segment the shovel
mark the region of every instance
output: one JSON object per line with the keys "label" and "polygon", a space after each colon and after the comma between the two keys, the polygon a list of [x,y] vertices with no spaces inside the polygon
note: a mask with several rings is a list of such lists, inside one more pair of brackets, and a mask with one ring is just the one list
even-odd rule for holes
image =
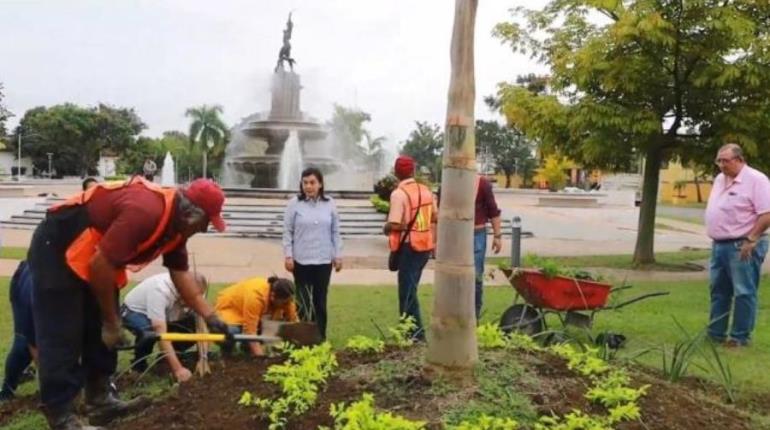
{"label": "shovel", "polygon": [[[268,344],[273,343],[278,343],[282,341],[287,341],[299,346],[315,345],[321,343],[322,340],[318,328],[315,324],[302,322],[294,323],[282,324],[278,329],[277,335],[260,335],[236,334],[232,335],[232,340],[236,342],[260,342]],[[159,334],[152,331],[148,331],[143,334],[138,342],[140,344],[159,341],[182,342],[207,342],[222,343],[228,341],[227,337],[223,334],[205,333],[176,333],[170,332]],[[121,349],[132,349],[136,346],[135,345],[118,348]]]}

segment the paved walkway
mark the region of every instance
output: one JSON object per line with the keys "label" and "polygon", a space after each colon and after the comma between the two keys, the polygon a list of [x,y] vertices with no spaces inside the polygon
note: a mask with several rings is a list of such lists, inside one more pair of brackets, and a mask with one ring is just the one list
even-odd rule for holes
{"label": "paved walkway", "polygon": [[[497,199],[505,217],[521,216],[524,230],[533,232],[535,237],[522,240],[522,254],[535,253],[541,255],[575,255],[632,254],[635,241],[638,209],[631,206],[609,204],[599,208],[552,208],[536,206],[536,196],[500,193]],[[198,269],[215,282],[232,282],[251,276],[262,276],[272,274],[285,275],[280,240],[228,237],[206,235],[193,237],[188,248]],[[344,244],[345,267],[342,272],[333,274],[333,283],[344,284],[394,285],[396,275],[386,270],[387,244],[385,237],[347,238]],[[711,247],[702,226],[671,220],[664,220],[666,228],[657,230],[655,241],[656,251],[678,251],[683,247],[706,248]],[[707,272],[688,273],[615,271],[607,275],[618,280],[707,279]],[[32,231],[5,229],[0,232],[0,242],[4,246],[28,247]],[[25,206],[34,205],[36,198],[4,199],[0,207],[0,219],[22,211]],[[18,262],[0,259],[0,276],[10,276]],[[141,279],[164,269],[156,262],[140,273],[133,275],[132,279]],[[433,283],[432,261],[424,273],[423,283]],[[501,255],[510,256],[510,242],[505,239]],[[339,200],[340,205],[361,205],[363,201]],[[490,283],[507,284],[506,280],[497,275]],[[266,199],[259,203],[282,203],[282,200]],[[77,186],[72,184],[67,186],[76,191]],[[63,186],[56,190],[64,193]]]}

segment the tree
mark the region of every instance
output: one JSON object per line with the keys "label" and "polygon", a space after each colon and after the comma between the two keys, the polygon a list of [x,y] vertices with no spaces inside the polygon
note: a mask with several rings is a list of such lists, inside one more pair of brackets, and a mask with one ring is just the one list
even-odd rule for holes
{"label": "tree", "polygon": [[444,135],[438,125],[431,125],[426,122],[415,121],[416,128],[410,132],[408,139],[401,146],[400,152],[413,158],[416,162],[418,166],[424,166],[428,168],[433,178],[440,179],[440,161],[439,157],[444,147]]}
{"label": "tree", "polygon": [[165,131],[161,138],[140,137],[137,141],[121,154],[117,164],[118,173],[131,175],[142,174],[144,161],[149,158],[156,162],[157,166],[162,166],[167,152],[171,154],[174,159],[175,169],[179,173],[178,180],[182,181],[182,177],[189,179],[202,176],[202,166],[200,162],[202,151],[197,147],[190,148],[188,135],[179,131]]}
{"label": "tree", "polygon": [[431,320],[431,336],[426,357],[429,364],[445,369],[469,371],[478,358],[475,330],[476,326],[474,296],[475,271],[473,261],[473,218],[475,198],[474,188],[476,173],[474,119],[475,88],[473,51],[475,19],[477,0],[456,0],[454,25],[451,46],[451,68],[443,159],[442,202],[441,220],[438,225],[438,244],[435,283],[436,287],[433,312]]}
{"label": "tree", "polygon": [[588,167],[599,167],[610,170],[628,168],[639,156],[644,159],[643,189],[634,259],[635,264],[654,263],[654,227],[660,168],[664,160],[695,161],[704,166],[712,161],[718,147],[729,140],[741,144],[748,154],[767,160],[770,134],[770,73],[767,56],[770,45],[770,3],[750,0],[720,1],[642,0],[608,1],[552,0],[541,10],[516,9],[513,15],[526,21],[526,28],[517,22],[504,22],[495,26],[495,34],[518,52],[528,53],[551,68],[548,94],[537,94],[520,85],[502,84],[498,96],[508,121],[539,142]]}
{"label": "tree", "polygon": [[551,191],[557,191],[563,188],[566,184],[569,177],[566,170],[572,167],[572,163],[565,158],[557,155],[548,155],[543,162],[543,166],[537,169],[537,179],[548,182],[548,189]]}
{"label": "tree", "polygon": [[[228,139],[229,133],[228,128],[220,117],[223,112],[222,106],[218,105],[203,105],[187,109],[185,115],[192,120],[189,130],[189,141],[191,149],[198,148],[202,153],[202,175],[204,178],[208,177],[207,164],[209,152],[219,155],[224,154],[224,148]],[[221,163],[213,163],[216,165],[221,165]]]}
{"label": "tree", "polygon": [[532,178],[536,164],[533,155],[534,147],[520,131],[510,127],[505,127],[494,121],[477,120],[476,125],[477,156],[481,152],[487,152],[493,158],[497,171],[503,172],[506,176],[505,188],[510,188],[512,175],[518,173],[526,184]]}
{"label": "tree", "polygon": [[119,154],[131,146],[145,125],[132,108],[118,108],[103,104],[96,107],[83,107],[72,104],[64,104],[50,107],[37,107],[26,111],[10,142],[13,151],[18,151],[18,137],[21,132],[23,155],[31,157],[35,170],[48,171],[48,153],[53,153],[53,168],[59,175],[78,175],[82,176],[95,174],[98,161],[102,152],[107,151]]}
{"label": "tree", "polygon": [[5,142],[7,133],[6,124],[7,119],[14,115],[7,109],[3,103],[4,96],[3,89],[4,88],[2,83],[0,83],[0,149],[3,149]]}
{"label": "tree", "polygon": [[335,142],[339,145],[341,153],[336,155],[345,160],[361,161],[366,158],[363,146],[364,140],[367,136],[368,132],[365,127],[366,123],[371,121],[371,115],[357,108],[349,108],[334,103],[332,118],[326,123]]}
{"label": "tree", "polygon": [[373,137],[367,130],[364,135],[366,141],[366,145],[364,149],[365,153],[367,159],[371,170],[376,177],[382,173],[385,155],[384,144],[386,140],[385,136]]}

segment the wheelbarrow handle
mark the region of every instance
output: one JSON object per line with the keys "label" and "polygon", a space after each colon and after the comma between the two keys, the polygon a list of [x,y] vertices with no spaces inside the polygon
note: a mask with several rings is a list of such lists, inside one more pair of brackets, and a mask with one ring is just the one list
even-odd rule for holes
{"label": "wheelbarrow handle", "polygon": [[642,295],[621,303],[608,307],[602,309],[611,309],[616,310],[626,306],[633,303],[653,297],[669,295],[671,292],[657,292],[653,293],[650,293]]}

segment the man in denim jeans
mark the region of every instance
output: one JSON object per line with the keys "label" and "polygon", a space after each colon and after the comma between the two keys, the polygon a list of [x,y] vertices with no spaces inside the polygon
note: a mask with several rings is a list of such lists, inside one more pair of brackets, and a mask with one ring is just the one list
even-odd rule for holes
{"label": "man in denim jeans", "polygon": [[[710,291],[711,305],[708,332],[711,339],[728,347],[748,346],[755,325],[757,308],[757,293],[762,263],[768,250],[768,241],[765,231],[770,225],[770,181],[767,176],[747,165],[741,147],[731,143],[721,147],[715,161],[721,172],[714,181],[705,214],[707,233],[713,242],[710,270]],[[727,332],[732,307],[733,312],[732,327],[728,339]]]}
{"label": "man in denim jeans", "polygon": [[480,318],[483,301],[483,293],[484,265],[486,256],[487,240],[487,222],[491,223],[493,231],[492,249],[495,254],[499,253],[502,247],[501,212],[497,205],[493,192],[491,183],[482,175],[477,176],[475,205],[474,228],[474,258],[476,274],[475,289],[475,311],[477,324]]}
{"label": "man in denim jeans", "polygon": [[410,336],[419,341],[425,340],[425,334],[422,324],[417,290],[423,270],[435,248],[435,230],[437,219],[437,211],[435,199],[429,188],[414,179],[415,163],[411,157],[402,155],[397,158],[394,168],[395,175],[400,181],[398,187],[391,193],[389,213],[383,231],[389,238],[389,247],[391,251],[400,251],[398,266],[398,285],[399,313],[401,317],[412,317],[417,327]]}
{"label": "man in denim jeans", "polygon": [[[136,336],[132,369],[138,372],[144,372],[148,367],[147,358],[153,351],[155,342],[142,341],[148,332],[163,333],[168,331],[177,332],[195,332],[195,316],[185,305],[173,283],[169,273],[162,273],[148,278],[141,282],[126,295],[121,311],[121,316],[124,327]],[[159,341],[160,347],[168,365],[177,382],[187,382],[192,376],[192,372],[181,363],[176,353],[191,347],[195,343],[187,342],[175,342]],[[207,280],[200,274],[196,273],[195,278],[199,288],[199,292],[204,298],[207,288]]]}

